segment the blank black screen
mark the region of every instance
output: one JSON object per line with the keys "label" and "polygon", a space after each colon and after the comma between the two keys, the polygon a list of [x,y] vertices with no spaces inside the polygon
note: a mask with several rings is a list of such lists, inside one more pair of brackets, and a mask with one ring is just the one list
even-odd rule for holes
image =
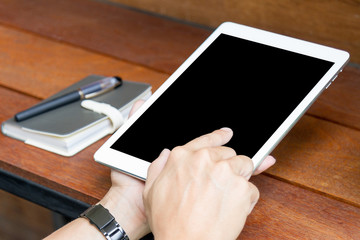
{"label": "blank black screen", "polygon": [[234,132],[233,139],[226,145],[235,149],[237,153],[253,157],[260,148],[330,68],[333,63],[300,54],[221,34],[193,63],[111,147],[139,158],[150,162],[154,160],[164,148],[172,148],[186,143],[194,138],[222,127],[230,127]]}

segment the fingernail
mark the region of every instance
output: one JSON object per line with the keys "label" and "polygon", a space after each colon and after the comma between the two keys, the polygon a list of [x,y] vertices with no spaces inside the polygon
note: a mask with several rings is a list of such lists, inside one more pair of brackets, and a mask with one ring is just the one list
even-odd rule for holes
{"label": "fingernail", "polygon": [[272,164],[273,166],[276,162],[276,160],[273,156],[269,155],[268,158],[272,160],[270,161]]}
{"label": "fingernail", "polygon": [[231,131],[233,130],[227,127],[224,127],[219,130],[221,130],[229,132],[233,132]]}

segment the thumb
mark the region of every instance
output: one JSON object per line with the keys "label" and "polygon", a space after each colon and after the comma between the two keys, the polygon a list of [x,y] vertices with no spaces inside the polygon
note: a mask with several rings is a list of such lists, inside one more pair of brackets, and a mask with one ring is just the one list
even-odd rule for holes
{"label": "thumb", "polygon": [[159,175],[160,173],[163,169],[165,165],[170,154],[170,150],[168,149],[164,149],[160,154],[158,158],[152,162],[148,169],[146,184],[147,185],[150,187],[151,187],[153,183]]}
{"label": "thumb", "polygon": [[129,116],[130,117],[138,110],[145,101],[141,99],[139,100],[137,100],[133,105],[130,111]]}

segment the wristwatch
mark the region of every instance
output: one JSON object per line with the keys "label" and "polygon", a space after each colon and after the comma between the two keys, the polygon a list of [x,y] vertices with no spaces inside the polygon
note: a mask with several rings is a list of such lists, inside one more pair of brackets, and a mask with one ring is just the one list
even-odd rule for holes
{"label": "wristwatch", "polygon": [[86,218],[102,232],[106,239],[111,240],[129,240],[129,239],[125,232],[106,208],[104,208],[101,204],[97,204],[92,206],[85,211],[79,216]]}

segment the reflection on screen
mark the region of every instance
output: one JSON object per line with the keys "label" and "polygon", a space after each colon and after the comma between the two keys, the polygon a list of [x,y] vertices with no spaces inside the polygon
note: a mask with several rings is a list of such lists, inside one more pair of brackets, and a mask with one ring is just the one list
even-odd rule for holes
{"label": "reflection on screen", "polygon": [[234,132],[234,138],[226,145],[235,149],[238,154],[242,154],[252,157],[321,78],[330,68],[334,63],[311,57],[221,34],[203,53],[158,99],[111,147],[147,161],[153,161],[164,148],[172,148],[186,143],[194,138],[222,127],[231,127]]}

